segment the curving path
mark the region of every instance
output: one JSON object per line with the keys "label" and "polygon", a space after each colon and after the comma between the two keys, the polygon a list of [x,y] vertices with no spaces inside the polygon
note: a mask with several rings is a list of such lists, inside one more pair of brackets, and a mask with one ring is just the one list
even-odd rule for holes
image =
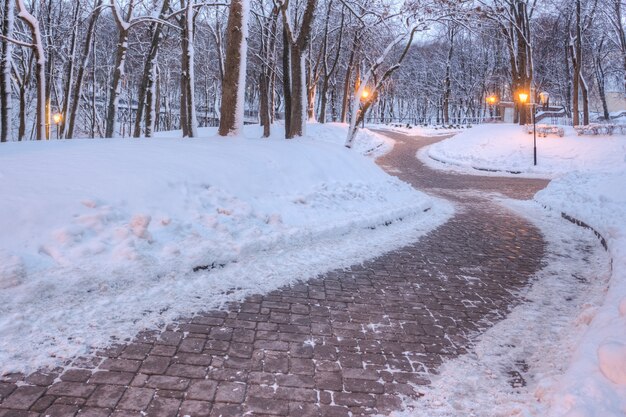
{"label": "curving path", "polygon": [[287,415],[292,416],[354,416],[387,413],[402,406],[398,394],[415,396],[414,384],[428,384],[428,373],[434,372],[445,359],[467,352],[471,337],[503,317],[517,300],[514,295],[541,266],[545,246],[539,231],[527,221],[492,202],[492,192],[527,200],[548,182],[530,179],[458,176],[428,169],[414,157],[418,148],[441,139],[411,138],[400,134],[384,132],[398,141],[392,152],[378,161],[391,173],[428,192],[454,201],[458,208],[455,217],[414,244],[346,270],[336,270],[302,284],[282,288],[268,294],[252,296],[221,311],[208,311],[172,324],[162,333],[142,333],[131,343],[113,347],[92,358],[76,358],[65,371],[39,372],[28,376],[8,374],[0,383],[0,417],[71,416],[195,416]]}

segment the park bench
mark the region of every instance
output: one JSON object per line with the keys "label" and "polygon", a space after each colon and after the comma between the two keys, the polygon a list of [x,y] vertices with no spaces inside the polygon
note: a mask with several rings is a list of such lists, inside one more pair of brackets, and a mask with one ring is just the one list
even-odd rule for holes
{"label": "park bench", "polygon": [[[564,136],[564,130],[562,127],[544,124],[536,124],[537,134],[540,137],[547,137],[547,135],[552,134],[562,137]],[[532,134],[534,127],[532,124],[527,124],[526,129],[527,133]]]}
{"label": "park bench", "polygon": [[583,125],[573,126],[579,136],[582,135],[611,135],[616,132],[622,134],[626,133],[626,125],[622,124],[595,123],[594,123],[587,125]]}

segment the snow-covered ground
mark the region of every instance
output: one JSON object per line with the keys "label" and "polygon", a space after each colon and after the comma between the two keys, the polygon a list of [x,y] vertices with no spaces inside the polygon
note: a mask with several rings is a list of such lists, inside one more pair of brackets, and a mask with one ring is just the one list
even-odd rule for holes
{"label": "snow-covered ground", "polygon": [[492,170],[518,172],[525,176],[552,177],[576,170],[590,172],[612,172],[624,169],[626,154],[626,135],[602,136],[578,136],[572,127],[565,127],[565,137],[550,135],[546,137],[537,137],[537,145],[538,165],[533,167],[533,136],[518,125],[510,124],[484,124],[465,130],[452,138],[435,144],[419,153],[419,158],[433,168],[458,170],[469,173],[478,170]]}
{"label": "snow-covered ground", "polygon": [[280,138],[280,129],[274,138],[262,140],[257,126],[247,127],[243,138],[207,138],[216,132],[210,128],[200,132],[203,138],[191,139],[158,138],[137,140],[123,139],[6,143],[0,149],[0,372],[27,371],[43,365],[55,365],[59,358],[85,353],[88,347],[106,345],[112,337],[125,338],[144,328],[153,328],[177,317],[213,307],[253,292],[264,291],[338,267],[345,267],[406,244],[444,222],[452,213],[451,207],[420,192],[382,171],[367,154],[381,153],[392,146],[387,139],[364,130],[358,138],[357,151],[343,147],[347,130],[344,125],[309,125],[308,137],[289,141]]}
{"label": "snow-covered ground", "polygon": [[[497,170],[519,170],[528,175],[557,177],[535,196],[535,202],[515,203],[521,213],[537,223],[547,239],[549,252],[546,266],[526,296],[528,302],[517,307],[510,316],[479,338],[473,352],[445,365],[440,375],[421,401],[422,408],[405,415],[427,416],[487,416],[614,417],[626,415],[626,136],[576,136],[572,129],[566,128],[566,137],[538,138],[539,164],[537,168],[532,167],[532,137],[514,125],[485,125],[430,146],[417,156],[434,167],[481,175],[486,173],[473,168]],[[528,365],[526,387],[511,389],[506,380],[506,364],[514,363],[518,355]],[[608,269],[608,261],[594,260],[601,243],[590,231],[560,219],[561,212],[597,230],[606,241],[613,268]],[[571,247],[583,234],[592,235],[588,240],[593,248]],[[571,259],[571,253],[584,253],[580,259]],[[435,158],[447,164],[431,162]]]}
{"label": "snow-covered ground", "polygon": [[535,199],[553,211],[564,213],[587,224],[601,234],[605,240],[613,262],[611,279],[603,301],[589,309],[590,324],[575,351],[567,372],[539,399],[550,406],[550,416],[587,417],[601,416],[606,417],[624,416],[626,412],[626,170],[613,173],[571,173],[551,182],[549,186],[536,195]]}

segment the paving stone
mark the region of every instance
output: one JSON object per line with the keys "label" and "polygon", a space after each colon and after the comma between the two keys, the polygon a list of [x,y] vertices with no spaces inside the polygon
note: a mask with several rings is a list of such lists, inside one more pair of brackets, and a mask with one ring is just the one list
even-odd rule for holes
{"label": "paving stone", "polygon": [[210,380],[192,380],[189,387],[186,392],[186,398],[192,400],[213,401],[217,388],[217,382]]}
{"label": "paving stone", "polygon": [[176,363],[169,366],[166,373],[167,375],[174,376],[193,378],[202,378],[206,375],[207,371],[204,366],[200,366],[181,364]]}
{"label": "paving stone", "polygon": [[47,417],[72,417],[76,415],[79,409],[79,406],[59,404],[54,404],[47,409],[43,414]]}
{"label": "paving stone", "polygon": [[99,372],[95,372],[89,380],[89,384],[102,384],[123,385],[127,385],[131,382],[134,377],[134,373],[122,372],[100,371]]}
{"label": "paving stone", "polygon": [[0,402],[9,395],[17,388],[17,384],[10,383],[0,382]]}
{"label": "paving stone", "polygon": [[179,412],[179,416],[187,416],[185,415],[196,417],[206,417],[210,416],[210,412],[212,407],[212,403],[207,401],[184,400],[181,405]]}
{"label": "paving stone", "polygon": [[53,383],[58,376],[59,375],[55,373],[38,371],[32,374],[25,378],[25,382],[28,384],[33,385],[47,386]]}
{"label": "paving stone", "polygon": [[116,359],[108,358],[103,361],[100,366],[100,369],[104,369],[113,371],[132,372],[136,372],[139,368],[141,366],[141,362],[137,360],[114,358]]}
{"label": "paving stone", "polygon": [[138,411],[145,410],[150,403],[154,395],[155,390],[147,388],[129,387],[124,393],[121,399],[117,405],[117,408],[127,410],[131,410]]}
{"label": "paving stone", "polygon": [[85,405],[90,406],[104,408],[111,408],[115,407],[124,393],[126,389],[125,387],[117,385],[99,385],[87,401]]}
{"label": "paving stone", "polygon": [[166,398],[155,396],[148,408],[147,413],[147,417],[176,417],[181,403],[181,400],[173,398]]}
{"label": "paving stone", "polygon": [[24,410],[28,409],[43,395],[46,390],[46,387],[30,386],[20,386],[13,391],[1,404],[3,408],[8,408]]}
{"label": "paving stone", "polygon": [[185,378],[170,376],[153,375],[149,377],[148,381],[146,382],[145,386],[149,388],[156,388],[166,390],[184,390],[188,387],[189,383],[189,379]]}
{"label": "paving stone", "polygon": [[88,407],[82,407],[77,415],[80,417],[106,417],[110,416],[112,410],[104,408]]}
{"label": "paving stone", "polygon": [[52,405],[55,401],[57,397],[50,395],[44,395],[35,402],[30,408],[31,411],[42,412]]}
{"label": "paving stone", "polygon": [[23,410],[4,409],[0,409],[0,417],[39,417],[39,413],[38,412],[34,412]]}
{"label": "paving stone", "polygon": [[222,382],[218,385],[215,397],[215,402],[241,403],[243,402],[246,394],[246,384],[238,383]]}
{"label": "paving stone", "polygon": [[74,382],[87,382],[92,374],[92,370],[82,369],[69,369],[63,373],[60,377],[61,381]]}

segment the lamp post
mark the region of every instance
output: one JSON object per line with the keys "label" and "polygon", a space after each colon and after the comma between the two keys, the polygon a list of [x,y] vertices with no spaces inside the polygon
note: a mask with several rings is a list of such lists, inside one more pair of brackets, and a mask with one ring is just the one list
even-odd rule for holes
{"label": "lamp post", "polygon": [[494,114],[495,105],[497,102],[497,98],[495,95],[491,95],[486,98],[487,105],[488,104],[490,107],[490,116],[493,120]]}
{"label": "lamp post", "polygon": [[62,114],[57,112],[52,116],[52,120],[54,123],[56,127],[56,134],[58,140],[59,138],[59,125],[62,121],[63,120],[63,116]]}
{"label": "lamp post", "polygon": [[[537,166],[537,155],[536,132],[536,126],[535,109],[535,105],[534,100],[532,103],[528,103],[533,107],[531,107],[532,111],[533,135],[533,157],[534,165]],[[527,93],[521,92],[520,91],[519,96],[520,104],[525,105],[528,100],[529,96]]]}
{"label": "lamp post", "polygon": [[365,116],[364,107],[364,103],[363,103],[369,96],[369,91],[366,89],[364,89],[361,95],[361,112],[363,112],[362,117],[362,128],[364,128]]}

